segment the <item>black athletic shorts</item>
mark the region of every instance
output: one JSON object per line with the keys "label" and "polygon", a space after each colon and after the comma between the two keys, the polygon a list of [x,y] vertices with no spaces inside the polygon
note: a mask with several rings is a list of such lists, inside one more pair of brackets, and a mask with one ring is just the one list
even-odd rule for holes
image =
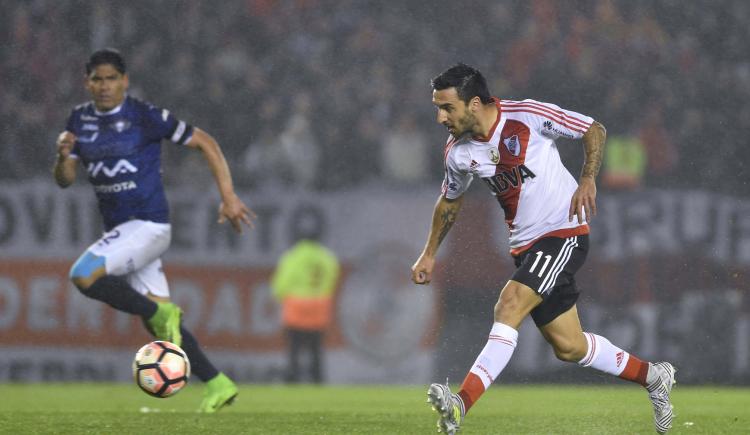
{"label": "black athletic shorts", "polygon": [[579,292],[576,286],[574,275],[583,264],[587,256],[589,244],[588,234],[566,238],[548,237],[540,239],[518,256],[514,258],[517,269],[511,279],[526,285],[536,291],[543,299],[542,303],[531,311],[531,315],[537,327],[544,326],[574,306],[579,296]]}

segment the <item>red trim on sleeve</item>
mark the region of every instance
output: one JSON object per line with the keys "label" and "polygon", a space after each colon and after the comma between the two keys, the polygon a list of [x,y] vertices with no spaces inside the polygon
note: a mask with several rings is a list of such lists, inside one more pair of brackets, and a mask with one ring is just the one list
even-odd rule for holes
{"label": "red trim on sleeve", "polygon": [[561,118],[565,121],[568,121],[572,124],[582,128],[588,129],[591,123],[581,119],[579,119],[565,112],[543,104],[527,101],[508,101],[509,109],[522,108],[532,108],[546,112],[553,116],[557,116]]}
{"label": "red trim on sleeve", "polygon": [[553,121],[557,122],[570,130],[585,134],[588,128],[583,129],[579,127],[575,127],[567,123],[563,118],[557,117],[541,111],[530,109],[518,109],[512,110],[506,109],[505,112],[508,113],[531,113],[539,115]]}

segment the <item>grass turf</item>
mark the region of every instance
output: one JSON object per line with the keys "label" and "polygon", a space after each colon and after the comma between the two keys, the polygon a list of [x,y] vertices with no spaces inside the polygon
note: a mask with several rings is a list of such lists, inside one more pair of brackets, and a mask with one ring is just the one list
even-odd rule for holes
{"label": "grass turf", "polygon": [[[203,415],[193,412],[200,402],[201,385],[195,383],[171,399],[156,399],[143,394],[135,385],[119,384],[0,384],[0,433],[7,434],[349,434],[422,434],[435,433],[436,416],[425,402],[426,387],[358,386],[242,386],[239,397],[233,406],[213,415]],[[629,385],[614,387],[566,386],[518,386],[498,385],[489,390],[471,411],[462,428],[461,434],[654,434],[650,403],[642,388]],[[731,434],[750,433],[750,389],[707,387],[686,387],[678,385],[672,395],[677,415],[671,434]]]}

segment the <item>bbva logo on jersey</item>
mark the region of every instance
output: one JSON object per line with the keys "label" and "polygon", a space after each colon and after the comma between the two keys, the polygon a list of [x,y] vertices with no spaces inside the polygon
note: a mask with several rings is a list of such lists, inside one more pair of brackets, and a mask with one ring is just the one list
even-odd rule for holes
{"label": "bbva logo on jersey", "polygon": [[95,177],[102,172],[108,177],[111,178],[122,173],[134,173],[138,172],[138,169],[125,159],[120,159],[112,168],[108,168],[103,162],[89,163],[87,170],[90,176]]}
{"label": "bbva logo on jersey", "polygon": [[520,185],[524,183],[527,178],[535,179],[536,175],[528,167],[523,164],[521,164],[507,170],[503,171],[490,177],[483,178],[490,188],[495,194],[501,194],[510,189],[517,189]]}

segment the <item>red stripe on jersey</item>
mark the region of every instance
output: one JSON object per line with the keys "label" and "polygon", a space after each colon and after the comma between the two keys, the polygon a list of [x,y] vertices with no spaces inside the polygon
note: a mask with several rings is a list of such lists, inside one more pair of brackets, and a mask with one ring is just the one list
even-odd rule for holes
{"label": "red stripe on jersey", "polygon": [[[515,218],[517,211],[522,185],[522,178],[518,168],[525,162],[526,153],[530,137],[530,130],[527,125],[520,121],[510,119],[505,122],[498,143],[498,150],[500,157],[499,163],[496,168],[495,177],[503,186],[505,190],[495,192],[496,198],[504,211],[506,223],[510,226]],[[517,155],[513,154],[508,148],[506,141],[515,140],[520,148]],[[512,180],[517,181],[512,184]]]}
{"label": "red stripe on jersey", "polygon": [[511,108],[528,107],[536,108],[540,110],[549,112],[550,114],[559,116],[570,121],[570,123],[586,129],[590,126],[590,123],[569,114],[564,111],[551,107],[542,103],[523,101],[515,101],[509,100],[504,102],[509,105]]}
{"label": "red stripe on jersey", "polygon": [[511,249],[509,253],[513,256],[517,256],[529,249],[532,245],[542,238],[549,237],[567,238],[576,236],[590,234],[590,229],[587,223],[576,227],[556,230],[545,234],[533,240],[527,244],[521,247]]}
{"label": "red stripe on jersey", "polygon": [[506,107],[503,113],[533,113],[544,117],[553,121],[557,122],[573,131],[579,132],[579,133],[583,134],[588,130],[577,127],[575,127],[569,124],[563,119],[542,111],[531,109],[510,109]]}
{"label": "red stripe on jersey", "polygon": [[522,102],[513,101],[509,101],[507,105],[508,105],[512,108],[525,107],[530,107],[549,112],[551,114],[555,115],[560,116],[569,120],[573,124],[575,124],[581,127],[586,127],[591,124],[582,119],[577,118],[564,111],[550,106],[542,103],[530,102],[526,101]]}
{"label": "red stripe on jersey", "polygon": [[570,128],[577,127],[577,128],[588,129],[589,124],[579,120],[569,115],[564,112],[556,111],[541,106],[528,104],[522,105],[516,105],[510,106],[510,109],[514,110],[523,108],[536,110],[541,111],[547,113],[551,116],[558,117],[562,120],[561,123]]}

